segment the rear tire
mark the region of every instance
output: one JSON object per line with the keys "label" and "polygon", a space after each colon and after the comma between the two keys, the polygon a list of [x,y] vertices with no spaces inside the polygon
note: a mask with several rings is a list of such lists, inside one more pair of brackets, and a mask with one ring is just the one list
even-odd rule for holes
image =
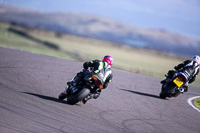
{"label": "rear tire", "polygon": [[89,96],[87,95],[91,92],[89,91],[91,90],[84,88],[82,89],[75,94],[76,95],[71,96],[67,99],[67,103],[72,105],[78,103],[78,102],[83,100],[86,96]]}
{"label": "rear tire", "polygon": [[160,94],[160,98],[165,99],[167,97],[171,97],[173,90],[174,92],[177,86],[172,82],[168,82],[170,83],[166,83],[168,84],[164,86],[166,87],[163,87],[164,85],[162,87],[162,90]]}

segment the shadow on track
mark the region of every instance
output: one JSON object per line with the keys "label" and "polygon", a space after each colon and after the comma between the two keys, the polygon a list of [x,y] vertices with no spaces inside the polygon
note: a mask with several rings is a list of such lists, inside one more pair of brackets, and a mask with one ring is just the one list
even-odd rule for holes
{"label": "shadow on track", "polygon": [[131,90],[121,89],[121,90],[129,92],[136,94],[143,95],[143,96],[147,96],[155,98],[161,99],[159,96],[151,94],[139,92]]}
{"label": "shadow on track", "polygon": [[52,101],[60,103],[64,103],[67,104],[67,102],[65,101],[60,100],[57,98],[43,95],[33,93],[25,92],[21,92],[23,93],[31,95],[36,96],[43,99]]}

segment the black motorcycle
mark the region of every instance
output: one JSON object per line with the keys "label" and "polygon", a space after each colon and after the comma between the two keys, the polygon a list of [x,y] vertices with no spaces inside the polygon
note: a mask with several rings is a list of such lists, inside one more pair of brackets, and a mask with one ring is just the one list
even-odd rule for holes
{"label": "black motorcycle", "polygon": [[[65,90],[67,93],[68,94],[61,93],[58,98],[61,100],[65,100],[63,99],[67,98],[67,103],[72,105],[84,100],[86,98],[91,96],[94,92],[95,91],[93,90],[98,91],[96,90],[101,91],[102,88],[103,90],[103,86],[101,78],[98,74],[91,76],[88,76],[88,78],[85,78],[74,86],[71,86]],[[88,80],[83,80],[86,79]]]}
{"label": "black motorcycle", "polygon": [[165,81],[162,85],[162,88],[160,94],[160,98],[166,99],[164,98],[169,97],[176,97],[180,94],[184,92],[184,89],[188,86],[188,82],[191,76],[191,72],[190,72],[187,70],[186,70],[182,72],[175,71],[173,76],[171,77],[173,78],[169,78],[167,75]]}

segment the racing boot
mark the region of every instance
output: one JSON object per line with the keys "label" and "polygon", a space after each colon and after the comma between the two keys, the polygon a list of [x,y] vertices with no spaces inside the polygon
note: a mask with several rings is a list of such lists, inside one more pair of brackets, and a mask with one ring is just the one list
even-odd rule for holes
{"label": "racing boot", "polygon": [[171,70],[167,73],[168,74],[164,76],[167,78],[163,80],[159,83],[163,84],[167,83],[166,80],[172,78],[174,73],[174,72],[175,71]]}
{"label": "racing boot", "polygon": [[70,88],[72,86],[76,86],[77,84],[80,80],[79,81],[78,77],[75,77],[74,79],[69,82],[67,82],[68,88]]}
{"label": "racing boot", "polygon": [[88,100],[94,98],[92,99],[96,99],[100,96],[101,90],[102,89],[97,88],[99,89],[95,89],[95,92],[94,92],[82,100],[83,104],[87,104],[86,103]]}
{"label": "racing boot", "polygon": [[184,88],[184,92],[187,92],[188,90],[188,84],[185,84],[183,88]]}
{"label": "racing boot", "polygon": [[67,83],[67,88],[70,88],[72,86],[76,86],[76,82],[73,80],[68,82]]}
{"label": "racing boot", "polygon": [[69,82],[67,82],[67,84],[69,87],[74,86],[75,86],[81,81],[82,77],[82,73],[80,72],[81,73],[77,73],[77,75]]}
{"label": "racing boot", "polygon": [[93,97],[90,95],[89,95],[82,100],[83,104],[86,104],[87,101]]}
{"label": "racing boot", "polygon": [[166,79],[163,80],[159,83],[164,84],[166,83]]}
{"label": "racing boot", "polygon": [[102,89],[96,88],[98,89],[94,89],[91,96],[92,98],[96,99],[100,96],[101,90]]}

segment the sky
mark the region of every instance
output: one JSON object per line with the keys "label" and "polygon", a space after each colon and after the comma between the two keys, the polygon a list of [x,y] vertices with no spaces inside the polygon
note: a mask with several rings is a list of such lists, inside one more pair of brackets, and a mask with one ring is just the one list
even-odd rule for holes
{"label": "sky", "polygon": [[172,32],[181,34],[195,39],[200,40],[200,0],[51,0],[53,1],[47,0],[0,0],[0,4],[9,5],[18,7],[22,7],[28,9],[36,10],[42,12],[65,12],[84,13],[96,15],[105,17],[109,18],[131,25],[135,27],[147,29],[161,29],[168,30]]}

